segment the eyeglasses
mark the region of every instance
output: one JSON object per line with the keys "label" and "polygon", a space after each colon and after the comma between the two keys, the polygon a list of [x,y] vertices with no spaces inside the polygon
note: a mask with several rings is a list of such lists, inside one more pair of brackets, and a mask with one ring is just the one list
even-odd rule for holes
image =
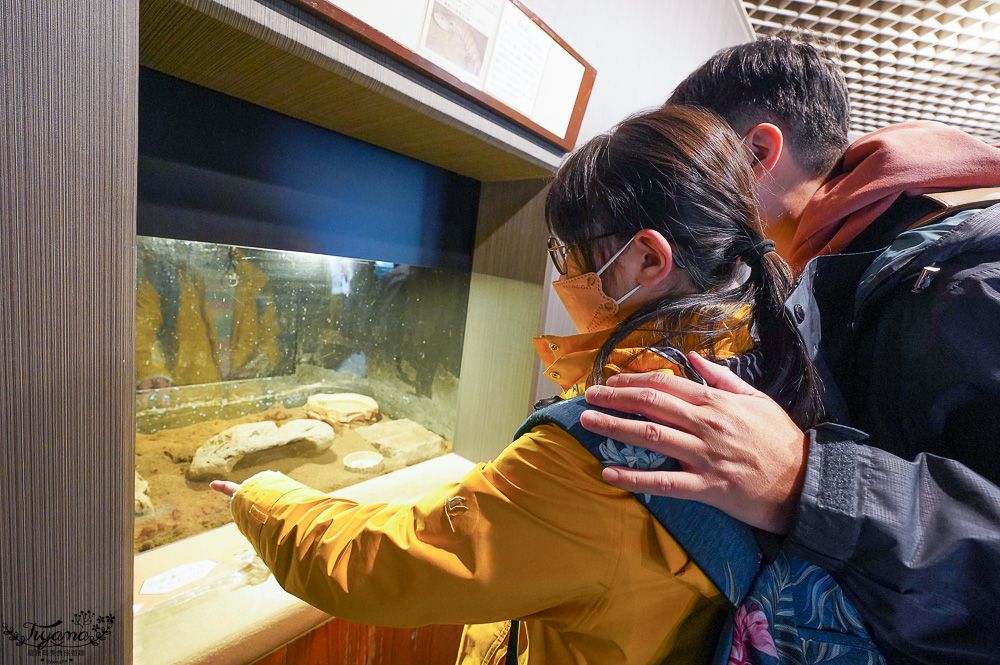
{"label": "eyeglasses", "polygon": [[[574,245],[561,243],[559,239],[553,236],[549,236],[547,243],[547,252],[557,271],[562,275],[566,275],[568,270],[568,257],[570,248],[578,245]],[[588,238],[584,242],[589,242],[617,235],[616,231],[604,234]]]}
{"label": "eyeglasses", "polygon": [[[551,236],[547,240],[548,247],[547,251],[557,271],[562,275],[566,275],[568,268],[567,261],[570,248],[576,245],[562,244],[557,237]],[[673,260],[677,267],[683,269],[687,269],[677,252],[673,251]],[[587,242],[597,240],[619,234],[612,232],[586,239]]]}

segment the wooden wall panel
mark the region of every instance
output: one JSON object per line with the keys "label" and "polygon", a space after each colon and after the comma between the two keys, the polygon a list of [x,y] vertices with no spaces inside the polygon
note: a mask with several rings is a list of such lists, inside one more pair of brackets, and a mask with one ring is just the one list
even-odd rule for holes
{"label": "wooden wall panel", "polygon": [[486,461],[494,457],[510,443],[512,435],[530,411],[536,355],[531,341],[539,326],[547,258],[545,240],[547,233],[544,218],[545,180],[527,180],[516,182],[483,183],[464,345],[455,444],[455,452],[475,462]]}
{"label": "wooden wall panel", "polygon": [[379,627],[359,624],[339,619],[334,619],[294,640],[279,650],[257,661],[252,665],[398,665],[453,665],[456,659],[463,626],[435,625],[409,629]]}
{"label": "wooden wall panel", "polygon": [[[287,665],[287,645],[286,645],[268,655],[254,662],[253,665]],[[309,636],[307,635],[300,638],[301,640]]]}
{"label": "wooden wall panel", "polygon": [[[5,665],[64,662],[114,664],[131,662],[132,512],[134,449],[134,240],[138,31],[137,3],[115,0],[98,3],[36,3],[0,0],[0,451],[0,618],[6,638],[0,641],[0,661]],[[34,655],[46,633],[52,638]]]}
{"label": "wooden wall panel", "polygon": [[512,180],[549,175],[563,152],[520,129],[511,128],[471,102],[455,98],[452,94],[360,43],[317,17],[289,5],[276,9],[256,0],[144,0],[141,4],[141,64],[145,66],[479,180]]}

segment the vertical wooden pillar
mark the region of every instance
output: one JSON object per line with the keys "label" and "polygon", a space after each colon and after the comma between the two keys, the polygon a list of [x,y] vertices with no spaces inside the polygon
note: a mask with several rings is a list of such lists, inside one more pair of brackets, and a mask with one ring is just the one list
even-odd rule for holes
{"label": "vertical wooden pillar", "polygon": [[0,451],[0,625],[0,661],[5,665],[45,663],[131,663],[132,504],[134,453],[134,270],[138,3],[122,0],[88,3],[0,0]]}
{"label": "vertical wooden pillar", "polygon": [[530,411],[535,368],[532,338],[537,335],[541,311],[546,261],[544,205],[547,180],[532,179],[506,182],[484,182],[482,188],[461,374],[455,452],[473,461],[486,461],[496,456],[511,440],[512,435]]}

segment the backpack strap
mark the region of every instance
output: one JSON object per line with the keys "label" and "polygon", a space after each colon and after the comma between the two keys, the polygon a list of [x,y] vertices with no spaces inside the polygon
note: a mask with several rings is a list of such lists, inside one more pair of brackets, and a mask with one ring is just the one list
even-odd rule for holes
{"label": "backpack strap", "polygon": [[[715,508],[698,502],[640,494],[635,494],[637,499],[671,535],[716,587],[735,605],[743,601],[765,558],[751,528]],[[553,404],[534,413],[521,426],[515,436],[519,437],[539,425],[554,424],[566,431],[606,466],[620,466],[644,470],[677,470],[681,467],[676,460],[590,432],[580,425],[580,416],[584,410],[595,410],[636,421],[644,418],[590,405],[581,396]]]}
{"label": "backpack strap", "polygon": [[910,230],[930,224],[959,212],[971,209],[984,208],[1000,202],[1000,187],[992,187],[988,188],[979,188],[923,194],[922,198],[932,201],[942,208],[919,219],[905,230]]}
{"label": "backpack strap", "polygon": [[520,627],[520,621],[515,619],[510,622],[507,650],[504,662],[504,665],[518,665],[518,646]]}

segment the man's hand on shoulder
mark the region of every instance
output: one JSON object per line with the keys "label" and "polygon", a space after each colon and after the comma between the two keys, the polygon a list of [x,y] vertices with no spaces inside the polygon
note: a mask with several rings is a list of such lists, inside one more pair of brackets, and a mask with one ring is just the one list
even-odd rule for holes
{"label": "man's hand on shoulder", "polygon": [[611,377],[607,386],[591,386],[585,395],[590,404],[645,416],[651,423],[612,417],[596,411],[585,411],[580,423],[590,431],[667,455],[680,461],[681,471],[638,471],[611,466],[603,471],[607,482],[630,491],[699,501],[716,507],[740,521],[771,532],[785,533],[789,530],[803,485],[808,439],[777,402],[740,379],[728,369],[692,353],[688,355],[693,366],[708,381],[709,387],[665,373],[624,374]]}

